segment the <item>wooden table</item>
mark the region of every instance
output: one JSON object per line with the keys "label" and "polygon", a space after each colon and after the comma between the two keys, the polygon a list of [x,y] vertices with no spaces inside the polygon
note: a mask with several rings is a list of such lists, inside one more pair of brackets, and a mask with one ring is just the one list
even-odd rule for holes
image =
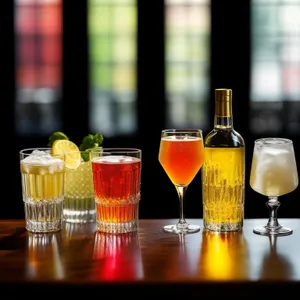
{"label": "wooden table", "polygon": [[[10,297],[20,292],[19,286],[24,293],[29,289],[45,288],[52,294],[57,289],[67,289],[71,296],[78,295],[79,290],[86,289],[90,296],[95,297],[91,292],[107,293],[111,296],[125,295],[132,292],[130,298],[140,298],[148,293],[165,293],[169,296],[181,296],[189,299],[193,296],[199,297],[204,295],[221,296],[228,295],[249,296],[278,293],[283,287],[287,293],[292,293],[294,289],[300,290],[300,219],[280,219],[281,223],[294,229],[292,235],[271,240],[267,237],[255,235],[252,230],[255,225],[266,223],[266,219],[245,220],[243,231],[227,234],[214,234],[202,231],[182,237],[161,232],[162,226],[176,220],[140,220],[139,231],[135,234],[111,235],[96,232],[95,224],[66,224],[61,232],[50,234],[32,234],[24,231],[24,220],[8,220],[0,221],[0,278],[1,294],[6,292]],[[197,219],[188,221],[203,227],[203,220]]]}

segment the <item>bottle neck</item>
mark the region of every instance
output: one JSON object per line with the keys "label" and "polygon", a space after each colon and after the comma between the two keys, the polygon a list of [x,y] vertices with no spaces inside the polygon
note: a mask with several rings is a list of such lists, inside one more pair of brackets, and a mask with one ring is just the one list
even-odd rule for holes
{"label": "bottle neck", "polygon": [[231,117],[223,117],[215,116],[214,119],[214,128],[219,129],[228,129],[233,128],[233,118]]}
{"label": "bottle neck", "polygon": [[215,129],[228,129],[233,128],[233,124],[232,107],[232,103],[231,99],[226,101],[216,101],[215,106],[214,126]]}

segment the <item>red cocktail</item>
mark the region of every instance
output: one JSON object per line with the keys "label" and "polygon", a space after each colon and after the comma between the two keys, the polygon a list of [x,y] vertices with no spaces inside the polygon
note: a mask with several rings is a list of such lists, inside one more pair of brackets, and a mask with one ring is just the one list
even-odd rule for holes
{"label": "red cocktail", "polygon": [[104,150],[99,157],[93,158],[92,163],[95,197],[98,231],[117,233],[135,231],[137,227],[138,213],[138,208],[140,197],[141,160],[141,150],[132,150],[136,156],[128,155],[128,150],[116,152],[112,150]]}

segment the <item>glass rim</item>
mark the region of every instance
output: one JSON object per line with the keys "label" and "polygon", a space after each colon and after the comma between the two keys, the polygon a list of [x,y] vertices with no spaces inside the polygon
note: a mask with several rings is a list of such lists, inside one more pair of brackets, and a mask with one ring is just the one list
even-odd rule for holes
{"label": "glass rim", "polygon": [[202,129],[194,128],[189,128],[185,129],[164,129],[160,132],[165,133],[173,133],[177,134],[184,133],[182,134],[190,133],[194,133],[198,132],[202,134]]}
{"label": "glass rim", "polygon": [[109,153],[113,152],[114,153],[128,153],[132,154],[137,153],[141,153],[142,151],[141,149],[137,148],[122,148],[116,147],[106,148],[102,147],[102,148],[97,149],[93,149],[89,152],[93,153],[94,152]]}
{"label": "glass rim", "polygon": [[277,137],[269,137],[267,138],[260,138],[255,140],[255,145],[272,146],[288,145],[292,145],[293,143],[294,142],[290,139]]}
{"label": "glass rim", "polygon": [[22,155],[29,155],[35,150],[46,151],[50,151],[51,153],[52,148],[50,147],[34,147],[30,148],[26,148],[19,151],[19,154]]}

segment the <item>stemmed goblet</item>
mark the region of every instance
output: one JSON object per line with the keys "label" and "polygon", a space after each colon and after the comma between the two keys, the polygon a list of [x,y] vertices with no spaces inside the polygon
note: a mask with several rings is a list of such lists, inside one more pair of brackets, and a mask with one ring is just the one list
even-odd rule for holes
{"label": "stemmed goblet", "polygon": [[269,219],[267,225],[254,228],[253,232],[262,235],[274,235],[279,236],[292,234],[293,230],[279,224],[277,217],[277,211],[280,205],[278,197],[289,193],[295,190],[298,185],[298,176],[293,144],[291,140],[283,138],[262,138],[255,141],[252,162],[250,178],[250,185],[253,190],[268,197],[266,204],[269,209]]}
{"label": "stemmed goblet", "polygon": [[204,148],[202,132],[200,129],[178,130],[180,129],[166,129],[161,131],[161,136],[159,152],[159,162],[174,185],[178,193],[180,205],[180,217],[177,224],[163,226],[164,231],[169,233],[184,234],[197,232],[200,230],[200,226],[196,225],[191,225],[185,220],[184,215],[183,206],[186,190],[202,166],[204,161]]}

